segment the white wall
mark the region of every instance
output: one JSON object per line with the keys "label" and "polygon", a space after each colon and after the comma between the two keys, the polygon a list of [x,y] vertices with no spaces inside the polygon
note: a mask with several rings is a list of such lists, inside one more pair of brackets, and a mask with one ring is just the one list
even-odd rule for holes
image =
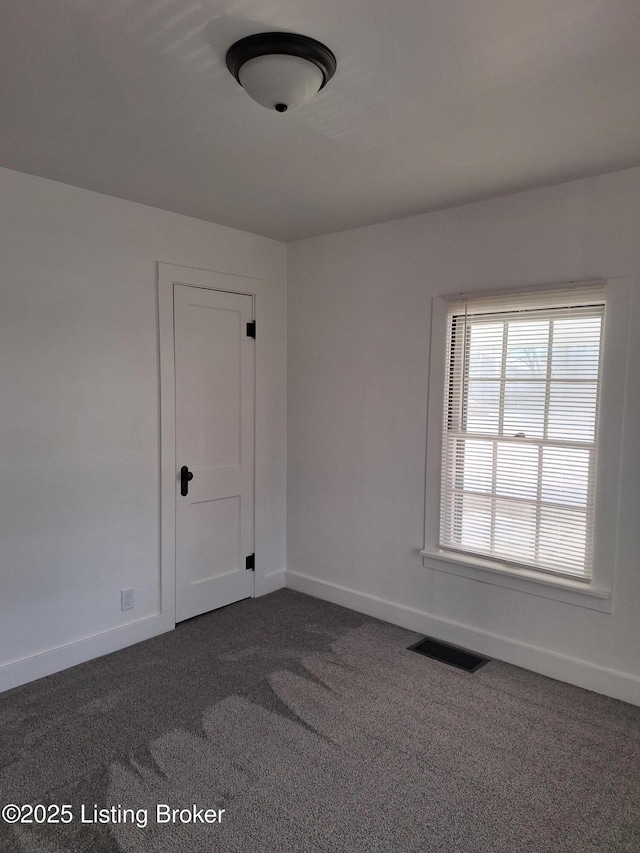
{"label": "white wall", "polygon": [[[258,318],[268,365],[268,410],[263,441],[270,447],[261,564],[264,574],[284,577],[286,502],[286,246],[276,241],[7,170],[0,172],[0,689],[146,637],[167,627],[157,619],[159,587],[159,426],[156,261],[161,261],[264,279],[268,294],[265,316]],[[120,613],[120,589],[134,587],[136,609]]]}
{"label": "white wall", "polygon": [[[640,457],[635,446],[640,430],[640,392],[636,371],[631,371],[625,421],[623,498],[612,614],[597,612],[426,569],[422,566],[425,434],[431,297],[436,293],[633,275],[640,289],[640,168],[553,188],[296,243],[289,246],[289,496],[288,585],[640,704],[640,524]],[[275,241],[10,171],[0,171],[0,689],[156,633],[158,602],[158,373],[155,262],[160,261],[263,278],[271,295],[260,333],[268,336],[270,408],[263,442],[271,449],[262,564],[274,587],[285,565],[286,379],[286,246]],[[120,613],[120,589],[135,588],[136,610]],[[640,364],[640,338],[632,338],[632,365]],[[634,291],[633,318],[640,323],[640,292]]]}
{"label": "white wall", "polygon": [[[640,326],[640,168],[592,179],[290,244],[288,255],[288,585],[557,677],[640,704],[640,452],[640,397],[637,369],[630,373],[624,426],[622,504],[612,613],[604,613],[425,568],[418,553],[423,544],[425,446],[431,298],[436,294],[628,276],[635,276],[631,317]],[[632,336],[631,366],[640,365],[640,336]]]}

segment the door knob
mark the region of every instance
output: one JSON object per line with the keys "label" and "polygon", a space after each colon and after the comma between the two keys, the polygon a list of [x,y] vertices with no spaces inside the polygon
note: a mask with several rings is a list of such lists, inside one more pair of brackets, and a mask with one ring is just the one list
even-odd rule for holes
{"label": "door knob", "polygon": [[188,496],[188,484],[193,478],[193,473],[189,471],[188,466],[184,466],[180,469],[181,481],[181,496]]}

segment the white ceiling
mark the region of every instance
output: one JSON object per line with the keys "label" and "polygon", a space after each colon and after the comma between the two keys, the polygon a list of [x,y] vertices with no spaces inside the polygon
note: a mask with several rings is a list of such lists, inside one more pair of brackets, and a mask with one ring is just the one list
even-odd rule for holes
{"label": "white ceiling", "polygon": [[[0,165],[287,241],[640,165],[640,0],[232,0],[0,0]],[[337,74],[312,103],[294,112],[277,115],[253,103],[227,71],[224,60],[227,48],[243,35],[272,30],[300,32],[325,42],[337,56]]]}

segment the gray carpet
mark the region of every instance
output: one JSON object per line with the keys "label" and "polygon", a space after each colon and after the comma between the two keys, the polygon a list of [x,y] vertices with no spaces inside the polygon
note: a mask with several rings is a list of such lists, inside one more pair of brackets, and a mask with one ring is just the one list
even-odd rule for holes
{"label": "gray carpet", "polygon": [[[284,589],[258,600],[249,600],[184,623],[175,632],[0,695],[0,803],[70,804],[73,822],[54,825],[10,825],[0,820],[0,850],[7,853],[61,853],[67,851],[142,853],[261,851],[433,853],[587,853],[591,851],[640,851],[640,709],[494,661],[471,675],[406,650],[416,634]],[[157,803],[180,809],[224,809],[219,823],[158,823]],[[95,808],[108,811],[109,823],[92,823]]]}

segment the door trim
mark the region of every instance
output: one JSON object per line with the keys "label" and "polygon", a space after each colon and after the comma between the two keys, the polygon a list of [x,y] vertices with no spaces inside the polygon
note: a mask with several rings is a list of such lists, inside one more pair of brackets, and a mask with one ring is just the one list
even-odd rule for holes
{"label": "door trim", "polygon": [[158,262],[157,269],[159,371],[160,380],[159,395],[159,430],[160,434],[159,453],[160,551],[159,612],[175,623],[176,545],[176,505],[175,356],[173,288],[175,284],[249,295],[253,297],[254,319],[258,319],[255,346],[254,469],[254,538],[256,557],[253,590],[254,597],[268,592],[264,570],[261,566],[262,540],[264,528],[263,510],[266,487],[267,456],[260,437],[264,434],[266,407],[263,391],[266,387],[264,372],[266,362],[261,356],[263,341],[263,327],[260,321],[266,296],[265,283],[261,280],[233,274],[174,265]]}

